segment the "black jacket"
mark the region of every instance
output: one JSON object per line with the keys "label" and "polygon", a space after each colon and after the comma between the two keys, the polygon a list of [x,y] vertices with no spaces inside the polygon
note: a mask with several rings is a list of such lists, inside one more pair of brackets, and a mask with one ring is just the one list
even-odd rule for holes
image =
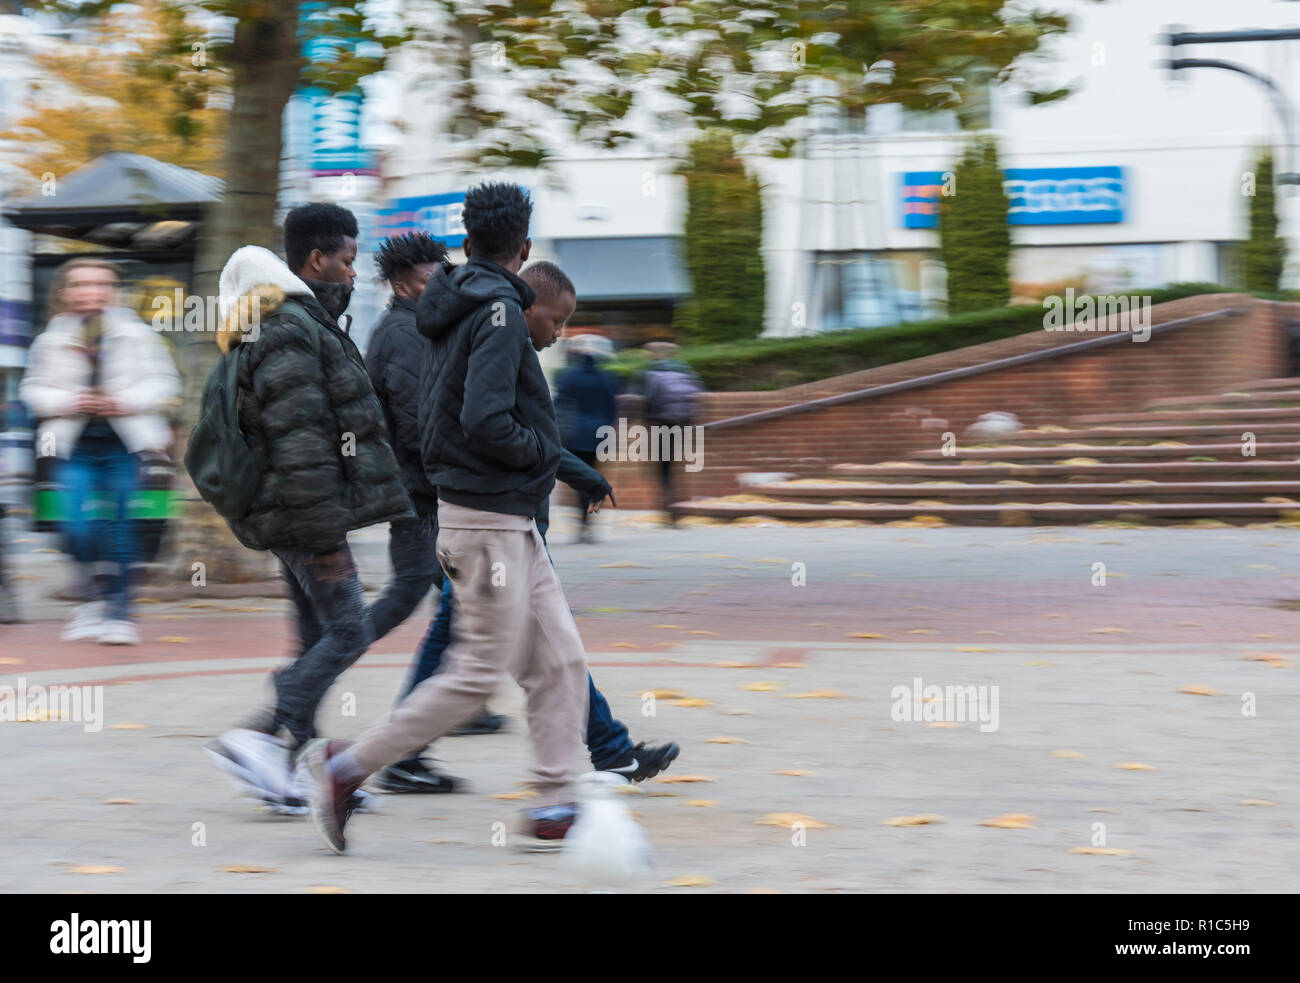
{"label": "black jacket", "polygon": [[475,509],[533,517],[553,488],[561,449],[549,388],[529,336],[523,312],[534,300],[533,291],[524,281],[497,264],[473,257],[449,274],[439,269],[429,281],[417,305],[417,328],[429,341],[422,364],[419,427],[425,476],[445,501]]}
{"label": "black jacket", "polygon": [[240,367],[240,424],[246,434],[263,448],[267,467],[247,517],[231,525],[240,541],[258,550],[293,547],[328,553],[345,544],[347,531],[413,514],[388,438],[384,417],[356,346],[334,323],[314,295],[280,295],[272,305],[263,300],[260,333]]}
{"label": "black jacket", "polygon": [[426,478],[420,455],[419,415],[420,371],[425,349],[429,343],[416,328],[416,302],[393,295],[388,309],[372,330],[365,358],[365,365],[385,416],[390,442],[399,466],[402,480],[418,513],[423,516],[436,515],[436,491]]}

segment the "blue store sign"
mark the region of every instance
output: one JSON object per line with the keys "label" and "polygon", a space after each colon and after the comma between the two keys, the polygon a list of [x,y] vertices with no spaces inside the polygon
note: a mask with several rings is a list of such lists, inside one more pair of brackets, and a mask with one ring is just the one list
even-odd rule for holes
{"label": "blue store sign", "polygon": [[[1124,221],[1125,186],[1123,168],[1116,166],[1094,167],[1023,168],[1005,170],[1003,186],[1009,200],[1008,225],[1050,225],[1116,223]],[[938,206],[944,185],[945,171],[904,172],[901,176],[901,219],[904,228],[935,228],[938,224]]]}
{"label": "blue store sign", "polygon": [[465,237],[465,230],[462,221],[462,214],[465,192],[451,192],[445,194],[407,197],[392,200],[388,206],[376,212],[376,238],[381,239],[411,231],[424,231],[443,241],[448,248],[460,248]]}

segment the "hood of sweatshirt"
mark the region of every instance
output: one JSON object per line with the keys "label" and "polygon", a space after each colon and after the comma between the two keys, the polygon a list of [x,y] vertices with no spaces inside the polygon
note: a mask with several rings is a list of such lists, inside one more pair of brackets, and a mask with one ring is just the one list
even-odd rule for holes
{"label": "hood of sweatshirt", "polygon": [[531,287],[521,278],[495,263],[471,257],[465,264],[449,272],[439,268],[429,280],[416,306],[417,329],[427,338],[436,339],[451,331],[470,312],[496,299],[516,300],[524,311],[531,306],[535,296]]}

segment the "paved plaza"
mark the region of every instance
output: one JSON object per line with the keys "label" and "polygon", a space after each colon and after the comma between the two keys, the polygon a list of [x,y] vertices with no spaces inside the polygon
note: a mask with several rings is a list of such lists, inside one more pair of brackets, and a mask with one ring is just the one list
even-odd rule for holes
{"label": "paved plaza", "polygon": [[[562,510],[551,532],[553,554],[586,643],[593,675],[635,740],[677,740],[681,758],[626,799],[656,851],[656,874],[634,889],[673,892],[1293,891],[1300,877],[1300,805],[1294,782],[1299,720],[1300,532],[1289,528],[1111,528],[712,527],[661,529],[644,513],[602,515],[599,544],[571,546],[575,524]],[[272,817],[239,798],[201,748],[267,694],[265,674],[290,652],[288,601],[276,598],[158,601],[142,590],[140,647],[125,649],[56,640],[71,605],[50,598],[68,572],[51,539],[9,526],[11,562],[29,624],[0,627],[0,686],[102,685],[102,719],[0,723],[9,793],[0,825],[0,890],[10,892],[582,891],[555,855],[517,854],[498,844],[521,810],[528,757],[519,689],[507,681],[491,705],[513,718],[506,734],[440,741],[441,765],[471,783],[466,795],[382,797],[380,812],[353,819],[347,856],[329,855],[306,818]],[[431,611],[427,602],[405,626],[379,642],[328,694],[320,714],[322,733],[353,738],[389,708]],[[351,537],[367,586],[380,589],[387,575],[386,530],[377,527]],[[962,694],[983,695],[978,719]]]}

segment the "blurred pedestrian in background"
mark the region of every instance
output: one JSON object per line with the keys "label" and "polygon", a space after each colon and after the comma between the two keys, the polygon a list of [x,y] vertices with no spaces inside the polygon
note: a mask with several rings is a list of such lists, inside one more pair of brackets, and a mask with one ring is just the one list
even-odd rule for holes
{"label": "blurred pedestrian in background", "polygon": [[[60,266],[52,282],[50,306],[55,315],[31,346],[19,395],[39,421],[34,431],[37,455],[56,457],[55,480],[61,488],[67,549],[77,563],[83,601],[60,636],[66,641],[94,638],[104,644],[137,644],[139,635],[130,620],[130,573],[140,545],[130,515],[131,499],[139,484],[139,454],[166,451],[173,438],[166,411],[180,397],[180,379],[167,347],[155,331],[132,312],[115,305],[119,277],[113,264],[100,260],[80,257]],[[96,519],[96,500],[107,499],[106,518]]]}
{"label": "blurred pedestrian in background", "polygon": [[[556,411],[563,447],[591,467],[599,471],[596,451],[600,441],[599,428],[616,425],[616,387],[610,376],[597,365],[595,352],[578,338],[569,352],[570,365],[558,377],[555,390]],[[581,497],[579,511],[581,523],[578,542],[591,542],[589,502]]]}
{"label": "blurred pedestrian in background", "polygon": [[[681,428],[692,425],[697,413],[698,396],[704,392],[704,386],[696,373],[676,357],[680,350],[679,346],[670,342],[653,342],[645,346],[649,358],[640,381],[645,421],[649,427],[659,426],[658,470],[661,487],[661,506],[668,524],[675,525],[676,519],[671,507],[681,494],[677,479],[684,466],[681,456]],[[673,428],[677,428],[677,437],[674,441]]]}

